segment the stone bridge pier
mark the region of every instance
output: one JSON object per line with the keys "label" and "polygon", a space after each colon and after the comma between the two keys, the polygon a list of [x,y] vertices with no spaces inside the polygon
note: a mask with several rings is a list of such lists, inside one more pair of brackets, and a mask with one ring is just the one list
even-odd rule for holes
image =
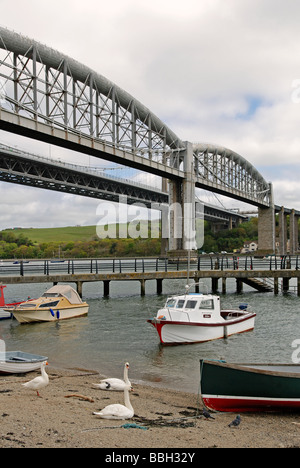
{"label": "stone bridge pier", "polygon": [[[263,254],[272,254],[276,253],[282,256],[288,254],[296,254],[298,251],[298,236],[299,234],[298,221],[300,217],[300,213],[293,209],[288,209],[283,206],[279,207],[272,202],[269,208],[258,208],[258,250]],[[276,230],[275,216],[278,212],[278,230]],[[276,236],[278,240],[278,247],[276,244]],[[271,198],[273,201],[273,193]],[[269,188],[272,192],[272,187]]]}
{"label": "stone bridge pier", "polygon": [[275,241],[276,234],[275,233],[275,210],[273,194],[272,184],[269,184],[270,194],[270,206],[266,208],[258,207],[258,249],[260,253],[267,254],[271,254],[275,253],[276,244]]}
{"label": "stone bridge pier", "polygon": [[[282,206],[279,212],[279,249],[278,253],[281,255],[292,254],[296,254],[298,251],[298,238],[299,230],[298,226],[299,214],[293,209],[287,209]],[[290,228],[288,230],[288,223]],[[289,217],[289,224],[288,222],[288,216]],[[287,236],[289,231],[289,237]]]}
{"label": "stone bridge pier", "polygon": [[182,252],[185,256],[188,251],[196,251],[195,211],[195,178],[193,162],[193,143],[185,142],[186,148],[183,157],[183,161],[185,176],[184,180],[169,180],[169,203],[170,207],[169,212],[169,254],[172,255],[172,251],[177,257]]}

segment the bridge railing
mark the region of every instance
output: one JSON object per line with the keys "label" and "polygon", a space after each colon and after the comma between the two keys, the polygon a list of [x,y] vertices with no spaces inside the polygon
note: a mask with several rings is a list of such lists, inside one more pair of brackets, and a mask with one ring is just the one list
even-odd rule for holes
{"label": "bridge railing", "polygon": [[186,258],[164,258],[160,257],[130,258],[121,258],[81,259],[55,260],[32,260],[8,261],[4,260],[0,261],[0,277],[11,276],[64,275],[85,274],[123,273],[130,272],[142,273],[147,272],[159,272],[186,271],[190,268],[190,271],[231,270],[243,270],[241,271],[253,270],[257,271],[262,270],[266,271],[291,269],[297,271],[300,267],[300,260],[299,256],[270,256],[263,258],[258,258],[251,256],[211,255],[199,255],[197,259],[192,259],[189,266]]}

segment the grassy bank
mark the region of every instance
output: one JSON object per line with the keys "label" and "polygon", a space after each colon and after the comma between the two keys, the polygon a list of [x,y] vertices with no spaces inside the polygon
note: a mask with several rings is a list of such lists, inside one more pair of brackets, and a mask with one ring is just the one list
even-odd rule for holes
{"label": "grassy bank", "polygon": [[30,239],[34,243],[40,244],[43,243],[55,242],[59,241],[61,242],[88,241],[93,239],[96,235],[96,226],[68,226],[70,227],[50,228],[26,228],[11,230],[6,230],[2,232],[12,232],[17,236],[22,235]]}

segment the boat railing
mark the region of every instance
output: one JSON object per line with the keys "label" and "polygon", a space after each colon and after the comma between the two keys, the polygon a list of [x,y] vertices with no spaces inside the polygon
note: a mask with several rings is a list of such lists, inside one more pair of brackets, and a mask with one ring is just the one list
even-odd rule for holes
{"label": "boat railing", "polygon": [[191,289],[194,288],[199,291],[200,291],[200,287],[202,290],[204,295],[205,294],[209,294],[208,287],[208,285],[202,281],[198,281],[200,282],[195,282],[191,284],[187,284],[185,288],[185,293],[188,294],[189,294]]}

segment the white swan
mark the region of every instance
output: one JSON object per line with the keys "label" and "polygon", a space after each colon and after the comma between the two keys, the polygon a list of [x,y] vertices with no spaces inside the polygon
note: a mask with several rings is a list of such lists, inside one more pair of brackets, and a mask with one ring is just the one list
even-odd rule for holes
{"label": "white swan", "polygon": [[93,412],[93,414],[103,419],[116,419],[120,420],[129,419],[134,416],[134,410],[130,402],[129,395],[129,391],[133,388],[129,385],[124,386],[124,394],[125,406],[120,404],[113,404],[109,405],[103,409],[99,412]]}
{"label": "white swan", "polygon": [[129,363],[127,361],[124,366],[124,380],[123,380],[116,378],[110,378],[101,380],[99,384],[92,384],[94,388],[97,388],[102,390],[119,391],[123,391],[126,385],[127,386],[131,386],[131,383],[128,378]]}
{"label": "white swan", "polygon": [[30,381],[21,385],[25,387],[36,391],[37,392],[37,396],[40,396],[38,390],[39,390],[45,387],[49,384],[49,378],[45,370],[45,366],[48,365],[48,362],[43,362],[41,365],[41,373],[42,375],[37,377]]}

